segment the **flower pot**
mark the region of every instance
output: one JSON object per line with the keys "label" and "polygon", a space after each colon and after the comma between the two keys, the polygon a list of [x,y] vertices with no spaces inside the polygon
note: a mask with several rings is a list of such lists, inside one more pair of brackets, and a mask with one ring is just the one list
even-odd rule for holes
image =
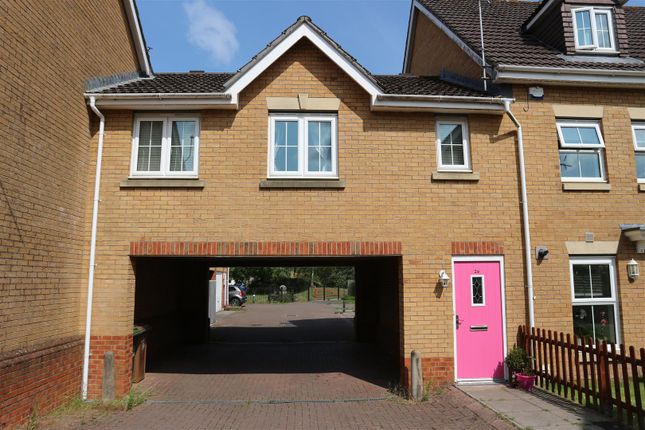
{"label": "flower pot", "polygon": [[522,373],[517,373],[516,375],[516,379],[519,386],[527,391],[532,391],[536,380],[536,376],[534,375],[526,375]]}

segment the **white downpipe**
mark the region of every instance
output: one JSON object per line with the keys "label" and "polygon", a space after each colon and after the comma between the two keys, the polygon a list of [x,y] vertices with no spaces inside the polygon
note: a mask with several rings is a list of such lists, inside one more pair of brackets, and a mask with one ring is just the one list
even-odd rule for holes
{"label": "white downpipe", "polygon": [[95,102],[95,97],[90,97],[90,107],[100,120],[98,142],[93,204],[91,232],[88,283],[86,317],[83,367],[82,374],[82,399],[87,401],[88,391],[89,364],[90,350],[90,339],[92,315],[93,294],[96,250],[96,244],[98,213],[100,198],[100,185],[103,147],[105,121],[105,117],[97,108]]}
{"label": "white downpipe", "polygon": [[518,149],[519,155],[520,173],[522,209],[522,214],[525,252],[526,280],[527,295],[529,315],[529,325],[532,329],[535,325],[534,308],[534,296],[533,281],[532,264],[531,241],[529,225],[529,216],[527,192],[525,166],[524,154],[523,135],[522,126],[510,110],[510,100],[504,100],[504,108],[506,113],[516,126],[517,130]]}

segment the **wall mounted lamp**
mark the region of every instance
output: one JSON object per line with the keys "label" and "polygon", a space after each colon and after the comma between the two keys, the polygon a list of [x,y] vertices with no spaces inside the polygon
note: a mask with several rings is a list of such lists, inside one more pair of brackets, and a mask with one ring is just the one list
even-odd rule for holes
{"label": "wall mounted lamp", "polygon": [[441,285],[443,288],[447,288],[449,286],[450,278],[447,274],[445,270],[441,270],[439,273],[439,281]]}
{"label": "wall mounted lamp", "polygon": [[639,276],[640,273],[639,268],[638,262],[633,259],[632,259],[627,263],[627,267],[628,277],[632,280],[636,280]]}

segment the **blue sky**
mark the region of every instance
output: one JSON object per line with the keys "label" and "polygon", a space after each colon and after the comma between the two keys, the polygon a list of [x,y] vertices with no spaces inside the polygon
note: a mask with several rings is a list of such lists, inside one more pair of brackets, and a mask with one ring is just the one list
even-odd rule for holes
{"label": "blue sky", "polygon": [[[198,70],[215,71],[234,71],[244,64],[301,15],[307,15],[362,64],[376,74],[400,73],[411,0],[137,0],[138,6],[147,43],[152,49],[150,53],[154,70],[158,72]],[[645,6],[645,0],[631,0],[628,5]]]}

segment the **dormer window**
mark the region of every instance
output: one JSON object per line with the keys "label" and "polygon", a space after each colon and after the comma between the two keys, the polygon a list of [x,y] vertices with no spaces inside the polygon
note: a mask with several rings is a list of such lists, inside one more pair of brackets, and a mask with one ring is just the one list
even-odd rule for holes
{"label": "dormer window", "polygon": [[613,27],[613,21],[612,10],[607,8],[584,7],[572,9],[572,13],[574,18],[574,29],[576,50],[582,51],[601,52],[615,52],[616,48]]}

